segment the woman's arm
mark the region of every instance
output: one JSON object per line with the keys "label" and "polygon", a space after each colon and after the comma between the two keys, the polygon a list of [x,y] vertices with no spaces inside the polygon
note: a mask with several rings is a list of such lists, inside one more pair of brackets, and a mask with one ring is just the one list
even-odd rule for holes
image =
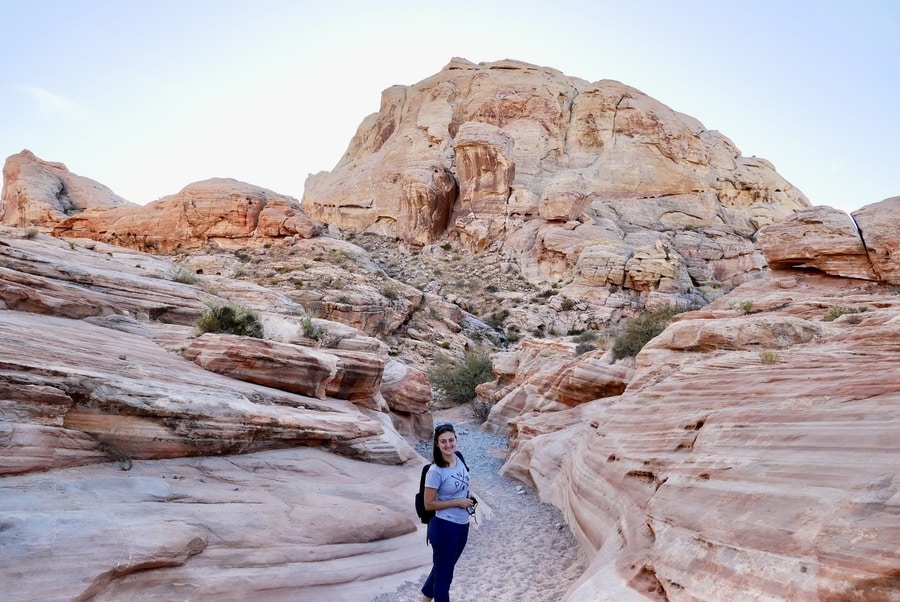
{"label": "woman's arm", "polygon": [[437,489],[425,487],[424,492],[424,505],[426,510],[433,511],[455,507],[459,507],[467,509],[474,504],[470,498],[459,498],[448,500],[437,500]]}

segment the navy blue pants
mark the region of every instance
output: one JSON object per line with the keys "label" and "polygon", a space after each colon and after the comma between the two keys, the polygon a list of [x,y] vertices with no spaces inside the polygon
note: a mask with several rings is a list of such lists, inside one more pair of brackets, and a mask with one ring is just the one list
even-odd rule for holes
{"label": "navy blue pants", "polygon": [[433,567],[421,590],[423,595],[437,602],[449,602],[449,592],[455,566],[463,551],[467,542],[469,530],[469,524],[460,524],[435,517],[430,522],[428,526],[428,537],[433,549]]}

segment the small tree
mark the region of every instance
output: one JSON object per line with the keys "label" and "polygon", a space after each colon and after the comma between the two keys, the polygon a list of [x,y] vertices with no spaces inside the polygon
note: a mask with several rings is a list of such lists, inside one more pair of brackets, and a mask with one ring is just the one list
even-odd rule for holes
{"label": "small tree", "polygon": [[468,402],[476,397],[475,389],[480,384],[493,380],[490,358],[486,352],[481,350],[469,350],[462,359],[456,359],[444,354],[438,354],[435,358],[435,363],[428,371],[428,375],[431,386],[440,392],[443,397],[449,401],[459,404]]}

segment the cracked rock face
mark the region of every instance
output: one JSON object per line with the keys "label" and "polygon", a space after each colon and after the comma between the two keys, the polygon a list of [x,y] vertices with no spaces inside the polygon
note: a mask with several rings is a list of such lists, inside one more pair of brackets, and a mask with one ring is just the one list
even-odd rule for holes
{"label": "cracked rock face", "polygon": [[897,233],[900,228],[900,197],[893,197],[864,207],[850,215],[839,210],[824,206],[812,207],[776,224],[767,227],[760,231],[757,242],[771,268],[813,268],[832,275],[900,285],[900,272],[893,251],[900,246]]}

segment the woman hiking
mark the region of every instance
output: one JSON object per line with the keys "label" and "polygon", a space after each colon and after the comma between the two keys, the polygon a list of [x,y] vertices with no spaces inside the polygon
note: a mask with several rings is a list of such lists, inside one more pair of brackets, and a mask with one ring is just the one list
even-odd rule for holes
{"label": "woman hiking", "polygon": [[469,487],[470,478],[468,470],[462,458],[457,452],[458,447],[456,433],[452,424],[444,423],[436,426],[433,443],[433,463],[425,476],[424,503],[426,510],[436,511],[428,526],[428,537],[433,549],[433,567],[422,588],[422,602],[449,602],[449,592],[455,566],[467,543],[470,517],[477,503],[471,493]]}

